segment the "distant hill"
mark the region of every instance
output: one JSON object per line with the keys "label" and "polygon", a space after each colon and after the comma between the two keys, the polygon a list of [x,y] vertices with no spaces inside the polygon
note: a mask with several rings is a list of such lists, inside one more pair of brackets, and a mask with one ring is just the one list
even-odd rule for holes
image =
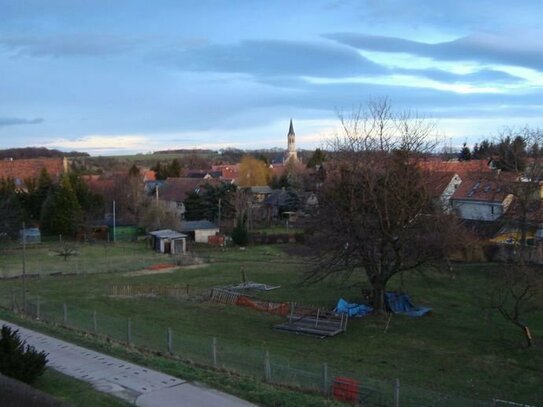
{"label": "distant hill", "polygon": [[64,152],[59,150],[53,149],[48,149],[44,147],[26,147],[24,148],[16,148],[0,150],[0,159],[21,159],[44,158],[74,157],[87,157],[90,155],[87,153],[74,151],[68,152]]}
{"label": "distant hill", "polygon": [[206,154],[204,155],[210,154],[214,154],[215,152],[214,150],[206,149],[172,149],[170,150],[163,150],[155,151],[153,154],[157,155],[164,154]]}

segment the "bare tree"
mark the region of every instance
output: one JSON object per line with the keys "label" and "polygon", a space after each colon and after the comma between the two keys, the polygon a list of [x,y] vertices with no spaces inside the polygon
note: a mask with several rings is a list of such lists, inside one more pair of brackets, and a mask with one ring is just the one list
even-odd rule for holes
{"label": "bare tree", "polygon": [[431,139],[435,125],[409,112],[394,113],[388,99],[380,99],[369,103],[368,109],[356,111],[347,119],[341,115],[341,132],[334,137],[330,144],[331,156],[327,169],[328,175],[319,198],[318,231],[313,242],[318,250],[318,265],[307,276],[307,282],[318,281],[328,276],[341,274],[346,278],[356,271],[365,273],[372,287],[374,308],[378,312],[384,311],[384,295],[388,281],[396,274],[415,269],[429,262],[441,262],[452,242],[453,218],[432,209],[432,195],[426,184],[424,174],[417,162],[419,158],[433,149],[434,145]]}
{"label": "bare tree", "polygon": [[537,311],[541,312],[543,305],[543,271],[540,266],[525,264],[520,259],[516,259],[515,261],[509,264],[501,265],[498,269],[497,273],[493,273],[490,283],[492,288],[491,290],[490,301],[491,308],[496,309],[504,319],[520,329],[528,347],[532,346],[533,338],[530,330],[526,322],[527,315]]}
{"label": "bare tree", "polygon": [[176,211],[163,202],[150,199],[147,199],[141,210],[142,213],[138,225],[144,228],[148,231],[163,229],[169,229],[178,230],[181,226],[181,221]]}
{"label": "bare tree", "polygon": [[537,232],[543,223],[543,212],[541,194],[543,178],[543,152],[540,148],[543,144],[543,130],[525,127],[518,129],[509,128],[502,131],[499,144],[501,164],[507,177],[500,176],[500,185],[503,190],[513,195],[513,201],[508,212],[501,220],[502,224],[516,236],[510,249],[510,255],[505,264],[498,266],[497,272],[489,278],[490,294],[490,307],[496,310],[505,320],[510,322],[521,330],[528,347],[532,345],[533,338],[526,322],[527,314],[543,309],[543,267],[539,264],[542,260],[537,257],[537,245],[541,244],[537,239]]}

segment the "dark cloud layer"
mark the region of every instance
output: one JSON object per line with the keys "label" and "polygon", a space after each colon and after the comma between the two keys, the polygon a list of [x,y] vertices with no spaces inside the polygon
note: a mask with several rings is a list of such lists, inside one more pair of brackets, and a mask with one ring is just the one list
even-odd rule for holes
{"label": "dark cloud layer", "polygon": [[123,53],[135,47],[136,45],[141,44],[142,40],[138,39],[125,38],[117,36],[96,34],[92,35],[72,35],[44,37],[45,36],[8,36],[0,37],[0,45],[18,54],[40,57],[48,56],[53,57],[105,56]]}
{"label": "dark cloud layer", "polygon": [[0,127],[10,126],[25,125],[39,124],[45,121],[41,118],[28,119],[20,118],[4,117],[0,117]]}
{"label": "dark cloud layer", "polygon": [[175,65],[178,69],[187,71],[210,72],[243,73],[261,76],[282,76],[286,75],[339,77],[365,74],[374,75],[386,72],[380,65],[374,63],[350,48],[322,42],[308,42],[273,40],[261,40],[259,41],[244,41],[238,44],[228,45],[221,45],[217,44],[171,52],[168,56],[163,56],[164,60]]}
{"label": "dark cloud layer", "polygon": [[408,40],[395,37],[368,35],[353,33],[334,33],[324,36],[343,44],[362,50],[395,53],[406,53],[438,60],[449,61],[476,61],[484,63],[494,63],[517,66],[521,66],[543,71],[543,45],[533,42],[523,42],[523,38],[515,38],[485,34],[475,34],[463,37],[453,41],[432,44]]}

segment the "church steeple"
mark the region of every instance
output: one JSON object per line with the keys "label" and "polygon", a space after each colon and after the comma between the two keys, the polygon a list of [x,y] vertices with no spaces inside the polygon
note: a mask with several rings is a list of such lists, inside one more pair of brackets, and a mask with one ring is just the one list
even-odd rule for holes
{"label": "church steeple", "polygon": [[290,120],[289,132],[288,135],[292,135],[294,136],[295,134],[293,126],[292,117]]}
{"label": "church steeple", "polygon": [[286,161],[290,161],[291,159],[296,160],[297,160],[297,155],[295,143],[295,134],[293,126],[292,117],[290,120],[289,131],[287,136],[288,142],[288,155]]}

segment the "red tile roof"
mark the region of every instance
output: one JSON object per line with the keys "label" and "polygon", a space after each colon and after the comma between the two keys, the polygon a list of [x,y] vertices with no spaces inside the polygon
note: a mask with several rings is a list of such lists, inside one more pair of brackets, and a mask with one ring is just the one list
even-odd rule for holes
{"label": "red tile roof", "polygon": [[489,166],[487,160],[451,161],[443,161],[439,159],[429,159],[424,161],[420,161],[419,164],[422,169],[432,172],[453,172],[458,174],[463,179],[468,176],[472,176],[475,174],[486,174],[491,172],[492,170]]}
{"label": "red tile roof", "polygon": [[221,184],[221,181],[216,179],[181,178],[167,178],[164,185],[159,192],[159,198],[162,200],[180,202],[184,201],[189,193],[196,190],[198,187],[202,187],[207,184],[215,186]]}
{"label": "red tile roof", "polygon": [[431,197],[440,197],[444,192],[447,187],[453,179],[457,174],[454,172],[442,171],[444,172],[435,172],[425,171],[424,174],[425,185]]}
{"label": "red tile roof", "polygon": [[463,200],[485,202],[497,202],[501,203],[509,194],[506,189],[507,177],[501,177],[497,178],[493,177],[480,177],[478,178],[464,179],[451,198],[454,200]]}
{"label": "red tile roof", "polygon": [[30,178],[38,178],[44,167],[53,179],[57,178],[67,170],[67,161],[65,166],[64,158],[41,158],[39,159],[26,159],[4,160],[0,161],[0,178],[11,178],[23,180]]}

